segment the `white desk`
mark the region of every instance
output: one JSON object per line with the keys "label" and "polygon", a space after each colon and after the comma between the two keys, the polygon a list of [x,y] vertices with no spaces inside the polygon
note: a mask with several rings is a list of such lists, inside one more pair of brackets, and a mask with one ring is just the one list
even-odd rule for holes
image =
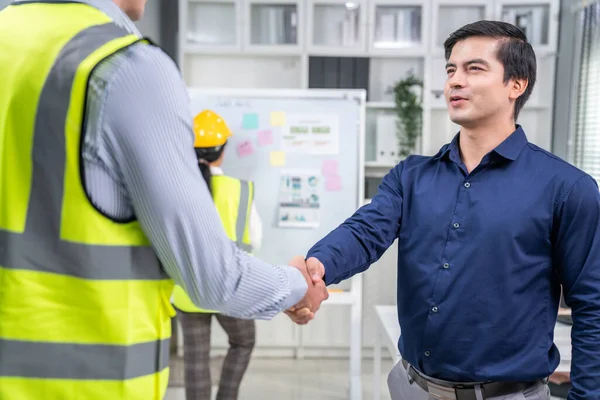
{"label": "white desk", "polygon": [[400,327],[399,325],[396,306],[378,305],[374,307],[377,321],[376,328],[377,333],[374,351],[373,394],[373,400],[379,400],[381,396],[381,347],[384,345],[392,357],[394,364],[400,361],[400,355],[397,346],[398,340],[400,336]]}
{"label": "white desk", "polygon": [[[329,293],[329,299],[323,302],[321,307],[325,307],[331,305],[345,305],[350,307],[350,347],[348,400],[362,400],[362,382],[361,378],[362,358],[362,320],[363,316],[362,307],[363,300],[362,295],[362,274],[358,274],[352,277],[350,291],[340,292],[333,291]],[[302,327],[296,326],[298,339],[296,353],[296,358],[303,358],[303,352]]]}
{"label": "white desk", "polygon": [[[397,347],[397,343],[400,336],[400,329],[397,314],[397,306],[391,306],[377,305],[375,309],[377,320],[377,331],[374,355],[373,400],[380,400],[381,394],[381,348],[383,344],[386,348],[393,358],[394,364],[400,361],[400,355]],[[561,356],[561,361],[555,372],[570,372],[571,356],[571,325],[556,322],[554,337],[554,342],[558,348]]]}
{"label": "white desk", "polygon": [[555,372],[570,372],[571,360],[572,356],[571,351],[571,325],[561,323],[557,322],[554,333],[554,343],[558,348],[560,353],[561,359],[560,363]]}

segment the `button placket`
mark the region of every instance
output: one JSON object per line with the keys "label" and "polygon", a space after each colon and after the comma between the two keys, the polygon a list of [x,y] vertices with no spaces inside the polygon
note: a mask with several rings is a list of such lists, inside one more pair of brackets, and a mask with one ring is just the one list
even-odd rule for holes
{"label": "button placket", "polygon": [[[462,226],[466,219],[468,222],[469,198],[474,194],[467,191],[472,189],[472,183],[465,178],[462,182],[455,182],[459,185],[463,185],[462,190],[458,185],[457,199],[457,203],[448,228],[449,232],[448,238],[441,255],[442,260],[441,269],[437,270],[442,274],[435,282],[433,289],[433,297],[428,310],[428,319],[424,334],[423,349],[423,354],[428,360],[425,362],[431,362],[431,348],[435,346],[435,340],[431,335],[435,332],[439,332],[440,327],[439,325],[442,321],[439,307],[436,303],[440,302],[449,288],[449,283],[453,274],[450,272],[450,264],[451,258],[457,247],[464,238],[461,232],[466,227]],[[446,270],[446,272],[441,272],[441,270]]]}

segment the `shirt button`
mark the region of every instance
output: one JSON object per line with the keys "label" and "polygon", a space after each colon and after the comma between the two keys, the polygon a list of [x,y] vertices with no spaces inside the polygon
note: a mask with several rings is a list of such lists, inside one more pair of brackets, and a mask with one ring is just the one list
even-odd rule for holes
{"label": "shirt button", "polygon": [[464,183],[464,187],[467,188],[471,187],[470,186],[470,184],[471,183],[468,182]]}
{"label": "shirt button", "polygon": [[425,351],[425,353],[424,353],[426,357],[429,357],[431,355],[430,351]]}
{"label": "shirt button", "polygon": [[444,263],[443,266],[446,270],[447,269],[449,268],[449,263]]}
{"label": "shirt button", "polygon": [[460,224],[458,223],[454,223],[453,226],[455,228],[459,228],[460,226]]}
{"label": "shirt button", "polygon": [[437,313],[439,310],[437,306],[433,306],[431,310],[432,312]]}

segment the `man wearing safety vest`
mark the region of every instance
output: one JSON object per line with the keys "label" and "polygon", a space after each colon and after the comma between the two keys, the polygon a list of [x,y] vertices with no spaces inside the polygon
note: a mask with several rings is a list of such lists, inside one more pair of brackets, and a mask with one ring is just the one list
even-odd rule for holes
{"label": "man wearing safety vest", "polygon": [[[175,286],[173,302],[179,312],[184,338],[185,386],[187,400],[211,399],[210,352],[211,322],[213,314],[227,334],[230,347],[223,364],[217,400],[237,400],[241,381],[250,361],[250,357],[255,343],[255,321],[226,316],[196,307],[181,287]],[[253,203],[254,193],[254,184],[224,175],[220,167],[223,161],[225,147],[229,138],[232,134],[225,121],[214,112],[206,110],[199,113],[194,119],[195,149],[199,167],[213,197],[218,212],[228,237],[241,249],[250,252],[260,246],[261,226],[257,211]]]}
{"label": "man wearing safety vest", "polygon": [[328,295],[323,283],[312,285],[303,258],[294,258],[289,266],[270,265],[243,252],[227,237],[192,150],[193,130],[186,88],[174,63],[159,48],[141,38],[132,21],[143,14],[145,0],[40,0],[14,2],[0,12],[0,257],[0,400],[158,400],[164,397],[168,380],[170,324],[175,311],[170,303],[174,282],[184,288],[194,303],[234,317],[269,319],[290,307],[307,312],[301,323],[307,323]]}

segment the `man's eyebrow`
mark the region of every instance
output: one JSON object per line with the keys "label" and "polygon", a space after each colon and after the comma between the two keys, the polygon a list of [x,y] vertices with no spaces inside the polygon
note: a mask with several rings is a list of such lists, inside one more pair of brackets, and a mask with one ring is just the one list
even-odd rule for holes
{"label": "man's eyebrow", "polygon": [[[483,59],[479,58],[475,59],[473,59],[465,62],[464,65],[467,66],[474,64],[479,64],[484,65],[487,67],[489,67],[489,63]],[[451,62],[447,62],[449,63],[446,63],[445,69],[452,67],[456,68],[456,64]]]}
{"label": "man's eyebrow", "polygon": [[486,61],[480,58],[476,58],[478,59],[473,59],[466,62],[465,65],[477,64],[481,64],[487,66],[489,66],[489,63]]}

